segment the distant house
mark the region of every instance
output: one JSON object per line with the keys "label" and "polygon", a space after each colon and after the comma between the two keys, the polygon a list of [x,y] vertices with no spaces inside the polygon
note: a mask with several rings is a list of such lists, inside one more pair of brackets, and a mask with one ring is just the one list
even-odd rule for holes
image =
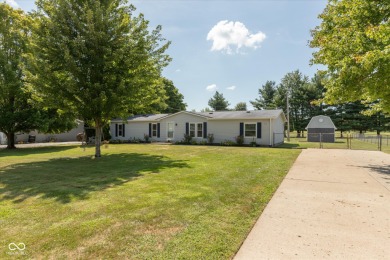
{"label": "distant house", "polygon": [[[76,127],[67,132],[65,132],[57,134],[47,134],[41,133],[37,131],[32,131],[27,133],[21,132],[15,134],[15,143],[24,142],[22,143],[27,143],[31,141],[31,137],[33,137],[34,142],[38,142],[38,143],[54,141],[55,142],[62,142],[77,141],[77,134],[79,133],[83,133],[84,129],[84,122],[80,120],[76,120]],[[0,132],[0,144],[7,144],[7,140],[6,135]]]}
{"label": "distant house", "polygon": [[159,142],[177,142],[182,140],[185,134],[190,135],[194,141],[207,141],[208,135],[212,134],[214,138],[214,143],[219,143],[225,141],[234,141],[237,136],[243,136],[245,145],[255,141],[258,145],[269,146],[275,146],[284,142],[284,126],[286,118],[282,110],[257,110],[253,111],[240,111],[206,112],[199,113],[183,111],[173,114],[164,114],[142,115],[133,116],[124,121],[121,119],[112,119],[110,127],[112,138],[118,140],[126,140],[139,139],[143,140],[146,134],[153,140]]}
{"label": "distant house", "polygon": [[335,130],[337,129],[332,121],[330,117],[321,115],[320,116],[316,116],[312,118],[306,128],[307,132],[307,141],[310,142],[326,142],[331,143],[335,142]]}

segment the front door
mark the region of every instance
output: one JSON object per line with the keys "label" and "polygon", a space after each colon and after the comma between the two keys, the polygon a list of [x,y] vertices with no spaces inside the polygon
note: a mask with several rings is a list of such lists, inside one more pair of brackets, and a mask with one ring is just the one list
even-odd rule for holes
{"label": "front door", "polygon": [[167,128],[167,139],[169,140],[173,140],[174,138],[174,126],[175,126],[173,122],[169,122],[171,123],[168,123]]}

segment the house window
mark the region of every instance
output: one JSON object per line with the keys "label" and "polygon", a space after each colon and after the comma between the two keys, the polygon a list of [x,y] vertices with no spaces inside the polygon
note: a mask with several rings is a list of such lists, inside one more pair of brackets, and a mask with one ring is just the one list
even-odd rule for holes
{"label": "house window", "polygon": [[190,123],[189,134],[191,137],[195,137],[196,129],[196,124],[194,123]]}
{"label": "house window", "polygon": [[189,135],[192,137],[198,137],[202,138],[203,136],[203,123],[190,123],[189,126]]}
{"label": "house window", "polygon": [[197,123],[197,137],[203,137],[203,123]]}
{"label": "house window", "polygon": [[244,124],[244,136],[247,137],[256,137],[256,123],[248,123]]}
{"label": "house window", "polygon": [[167,127],[168,129],[167,136],[169,139],[173,139],[174,137],[174,123],[168,123],[168,127]]}
{"label": "house window", "polygon": [[118,124],[118,136],[123,136],[123,124]]}
{"label": "house window", "polygon": [[152,137],[157,137],[157,125],[158,124],[154,123],[152,125]]}

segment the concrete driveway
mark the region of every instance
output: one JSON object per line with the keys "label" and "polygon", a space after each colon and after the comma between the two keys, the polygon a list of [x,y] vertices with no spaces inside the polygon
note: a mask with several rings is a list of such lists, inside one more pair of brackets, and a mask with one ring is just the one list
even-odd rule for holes
{"label": "concrete driveway", "polygon": [[339,259],[390,259],[390,155],[381,152],[369,151],[345,150],[308,149],[303,150],[270,202],[258,220],[234,259],[316,259],[320,258]]}

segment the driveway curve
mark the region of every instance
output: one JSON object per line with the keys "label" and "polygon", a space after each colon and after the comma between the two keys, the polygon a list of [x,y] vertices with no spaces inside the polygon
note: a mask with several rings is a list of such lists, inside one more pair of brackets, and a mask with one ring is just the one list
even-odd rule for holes
{"label": "driveway curve", "polygon": [[336,259],[389,259],[390,253],[390,155],[381,152],[371,151],[344,150],[308,149],[303,150],[269,203],[256,223],[234,259],[314,259],[323,258]]}

